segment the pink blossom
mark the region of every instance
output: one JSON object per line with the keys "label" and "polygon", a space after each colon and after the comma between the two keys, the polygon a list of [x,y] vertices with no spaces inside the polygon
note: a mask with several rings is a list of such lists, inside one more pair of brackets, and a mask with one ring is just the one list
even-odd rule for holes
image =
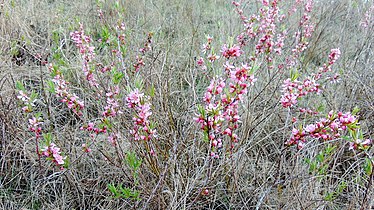
{"label": "pink blossom", "polygon": [[258,79],[253,76],[255,75],[250,75],[249,80],[248,78],[249,84],[253,86],[254,84],[257,80]]}
{"label": "pink blossom", "polygon": [[226,44],[224,45],[223,46],[221,50],[223,56],[227,58],[235,57],[239,57],[243,52],[241,50],[239,46],[235,45],[230,48],[229,47],[228,49]]}
{"label": "pink blossom", "polygon": [[209,54],[208,57],[209,61],[212,62],[216,61],[218,59],[220,59],[218,58],[220,57],[215,54]]}
{"label": "pink blossom", "polygon": [[30,127],[33,128],[35,128],[38,127],[41,123],[42,125],[41,118],[38,118],[38,119],[34,117],[28,120],[29,122]]}
{"label": "pink blossom", "polygon": [[110,142],[112,145],[116,145],[117,139],[117,135],[115,134],[110,134],[108,137],[109,144]]}
{"label": "pink blossom", "polygon": [[197,65],[199,66],[203,66],[204,64],[204,60],[201,56],[197,61]]}
{"label": "pink blossom", "polygon": [[370,139],[363,140],[361,139],[357,139],[352,142],[350,142],[350,146],[349,149],[351,150],[355,149],[353,150],[362,149],[366,149],[370,147],[372,143],[372,140]]}
{"label": "pink blossom", "polygon": [[340,57],[341,53],[339,49],[339,48],[335,49],[331,49],[331,53],[329,55],[329,65],[331,65],[335,63],[339,57]]}
{"label": "pink blossom", "polygon": [[87,153],[91,152],[91,150],[86,144],[82,144],[82,148],[85,153]]}
{"label": "pink blossom", "polygon": [[130,93],[126,99],[129,108],[133,108],[136,104],[139,104],[141,99],[142,99],[144,95],[143,93],[139,93],[139,91],[140,90],[136,89]]}
{"label": "pink blossom", "polygon": [[66,157],[61,156],[60,148],[59,148],[53,143],[52,143],[48,146],[44,147],[44,149],[42,149],[42,154],[47,157],[50,158],[52,158],[52,161],[56,163],[58,165],[62,166],[65,162]]}
{"label": "pink blossom", "polygon": [[152,115],[151,108],[151,104],[147,102],[147,97],[145,97],[143,93],[138,93],[140,92],[136,89],[130,93],[127,97],[126,100],[128,104],[128,107],[133,109],[135,113],[135,115],[133,118],[133,128],[130,132],[130,133],[134,138],[135,141],[142,140],[148,141],[157,137],[156,132],[156,130],[151,128],[151,123],[148,118]]}
{"label": "pink blossom", "polygon": [[28,94],[25,94],[21,89],[19,92],[19,95],[16,97],[24,102],[27,102],[31,99],[26,95]]}
{"label": "pink blossom", "polygon": [[340,123],[342,123],[344,125],[350,124],[356,121],[356,117],[352,115],[350,115],[352,114],[348,112],[344,114],[340,113],[337,115],[339,115],[339,119]]}
{"label": "pink blossom", "polygon": [[52,63],[49,67],[49,69],[52,73],[56,74],[54,78],[52,81],[55,85],[55,92],[58,97],[62,98],[60,102],[66,103],[66,104],[70,110],[71,108],[73,112],[80,116],[83,114],[82,111],[84,108],[84,102],[78,99],[80,98],[74,94],[69,93],[69,90],[67,85],[68,83],[64,80],[63,75],[59,71],[54,69]]}
{"label": "pink blossom", "polygon": [[305,131],[309,133],[313,133],[316,129],[316,126],[313,124],[309,124],[311,125],[306,126]]}
{"label": "pink blossom", "polygon": [[89,45],[92,41],[92,40],[90,36],[85,35],[84,31],[83,26],[84,25],[80,24],[80,29],[77,31],[70,33],[71,38],[75,44],[77,48],[78,48],[82,58],[82,70],[86,78],[90,85],[97,87],[99,85],[97,82],[95,77],[93,73],[90,69],[89,64],[94,58],[95,57],[94,48],[95,47]]}

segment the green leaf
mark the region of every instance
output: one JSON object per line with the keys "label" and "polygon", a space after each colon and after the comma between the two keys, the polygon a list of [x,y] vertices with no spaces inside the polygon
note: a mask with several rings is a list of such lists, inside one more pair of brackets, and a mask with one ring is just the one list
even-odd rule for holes
{"label": "green leaf", "polygon": [[325,195],[324,200],[329,201],[333,201],[334,199],[334,194],[336,193],[332,192],[329,192]]}
{"label": "green leaf", "polygon": [[130,198],[131,196],[131,189],[127,188],[128,187],[124,188],[121,187],[121,189],[122,195],[126,198]]}
{"label": "green leaf", "polygon": [[365,158],[364,169],[366,174],[369,176],[371,175],[373,171],[373,167],[372,162],[369,158]]}
{"label": "green leaf", "polygon": [[103,26],[101,33],[101,37],[103,42],[106,43],[106,41],[110,38],[110,34],[109,29],[105,26]]}
{"label": "green leaf", "polygon": [[127,54],[127,47],[123,45],[121,45],[120,48],[120,50],[122,54],[122,56],[126,56]]}
{"label": "green leaf", "polygon": [[41,118],[42,113],[40,112],[36,113],[35,114],[35,118],[37,119]]}
{"label": "green leaf", "polygon": [[136,78],[134,82],[135,88],[140,89],[138,90],[143,90],[143,82],[141,78]]}
{"label": "green leaf", "polygon": [[50,144],[52,141],[52,134],[50,133],[44,133],[42,134],[44,141],[45,139],[45,144],[47,145],[51,145]]}
{"label": "green leaf", "polygon": [[300,75],[297,70],[296,68],[295,70],[291,70],[290,73],[290,77],[291,81],[295,81]]}
{"label": "green leaf", "polygon": [[108,129],[110,130],[113,126],[111,122],[108,118],[104,118],[103,121],[103,122],[100,127],[100,128],[104,128],[104,126]]}
{"label": "green leaf", "polygon": [[155,95],[155,88],[153,84],[152,85],[149,89],[149,95],[150,97],[154,97]]}
{"label": "green leaf", "polygon": [[328,145],[326,149],[325,150],[325,154],[327,155],[331,155],[331,154],[335,149],[337,146],[334,146]]}
{"label": "green leaf", "polygon": [[149,128],[152,129],[156,128],[157,127],[157,123],[155,122],[150,122]]}
{"label": "green leaf", "polygon": [[64,161],[63,167],[65,168],[69,168],[70,163],[70,159],[69,156],[66,156],[65,160]]}
{"label": "green leaf", "polygon": [[234,42],[234,37],[233,36],[229,36],[228,38],[229,42],[229,46],[227,47],[232,47]]}
{"label": "green leaf", "polygon": [[120,2],[116,1],[114,6],[115,6],[116,9],[119,9],[120,7],[119,3]]}
{"label": "green leaf", "polygon": [[343,139],[347,141],[351,141],[351,137],[349,136],[342,136],[342,140]]}
{"label": "green leaf", "polygon": [[137,201],[141,200],[140,195],[140,191],[136,191],[138,190],[134,191],[133,195],[134,199],[139,200]]}
{"label": "green leaf", "polygon": [[318,107],[317,110],[319,112],[324,112],[325,108],[325,105],[321,103]]}
{"label": "green leaf", "polygon": [[38,94],[36,92],[32,91],[30,95],[30,101],[34,101],[38,96]]}
{"label": "green leaf", "polygon": [[309,169],[309,171],[310,173],[315,171],[317,167],[317,161],[312,161],[314,162],[311,162]]}
{"label": "green leaf", "polygon": [[343,181],[339,184],[338,189],[337,191],[339,195],[340,194],[344,191],[343,190],[347,188],[347,183]]}
{"label": "green leaf", "polygon": [[120,194],[116,188],[114,184],[108,184],[107,186],[109,190],[113,195],[114,193],[114,197],[116,198],[119,198],[120,196]]}
{"label": "green leaf", "polygon": [[254,74],[260,67],[261,66],[254,64],[256,65],[253,65],[250,71],[250,75]]}
{"label": "green leaf", "polygon": [[203,134],[203,141],[207,143],[209,142],[209,136],[208,132],[205,131]]}
{"label": "green leaf", "polygon": [[135,171],[136,171],[140,168],[142,161],[141,159],[137,157],[135,152],[128,152],[126,155],[126,159],[128,166],[134,170]]}
{"label": "green leaf", "polygon": [[48,88],[49,86],[48,91],[52,93],[56,93],[55,85],[54,82],[53,83],[50,79],[48,82]]}
{"label": "green leaf", "polygon": [[113,68],[112,73],[112,79],[113,83],[117,85],[117,83],[118,85],[123,77],[124,77],[124,73],[121,72],[116,70],[116,69]]}
{"label": "green leaf", "polygon": [[356,115],[360,110],[357,106],[353,109],[352,114],[352,115]]}
{"label": "green leaf", "polygon": [[59,45],[60,40],[60,36],[58,31],[56,30],[52,32],[52,39],[54,43],[54,44]]}
{"label": "green leaf", "polygon": [[197,105],[198,110],[200,114],[204,117],[206,116],[206,112],[205,108],[201,105],[199,105],[201,104]]}
{"label": "green leaf", "polygon": [[16,88],[19,90],[25,91],[25,89],[22,83],[23,82],[17,81],[16,82]]}
{"label": "green leaf", "polygon": [[322,175],[322,174],[326,174],[328,166],[327,164],[325,165],[324,165],[321,167],[320,168],[318,171],[318,173]]}
{"label": "green leaf", "polygon": [[320,161],[320,163],[324,161],[324,155],[321,151],[317,156],[316,158],[319,163]]}

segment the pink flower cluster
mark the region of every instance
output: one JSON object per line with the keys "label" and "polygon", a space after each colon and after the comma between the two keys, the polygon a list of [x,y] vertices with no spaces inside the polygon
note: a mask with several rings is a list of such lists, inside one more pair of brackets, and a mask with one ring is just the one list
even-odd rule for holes
{"label": "pink flower cluster", "polygon": [[37,139],[41,136],[42,130],[41,126],[40,126],[42,123],[42,119],[40,117],[36,118],[37,117],[33,117],[27,121],[29,121],[29,130],[33,132],[34,132],[36,139]]}
{"label": "pink flower cluster", "polygon": [[[19,95],[17,95],[17,98],[23,102],[22,107],[23,105],[22,110],[27,113],[33,112],[32,111],[32,107],[34,107],[35,106],[34,101],[35,103],[36,99],[32,100],[23,90],[19,90]],[[29,122],[28,129],[34,133],[37,141],[40,137],[42,132],[42,129],[40,125],[42,124],[42,119],[39,117],[37,117],[33,116],[32,118],[28,119],[28,124]]]}
{"label": "pink flower cluster", "polygon": [[36,105],[34,104],[36,100],[31,100],[31,99],[24,91],[20,90],[19,93],[19,95],[17,95],[17,98],[21,100],[23,103],[22,111],[23,110],[25,112],[31,112],[32,107],[33,107]]}
{"label": "pink flower cluster", "polygon": [[81,127],[80,130],[86,130],[92,134],[90,134],[91,138],[94,138],[95,137],[95,133],[97,135],[101,133],[107,133],[107,128],[106,126],[98,127],[95,126],[95,123],[91,122],[88,123],[88,124]]}
{"label": "pink flower cluster", "polygon": [[234,1],[232,1],[232,3],[235,7],[235,10],[238,14],[240,18],[243,22],[246,22],[247,20],[247,18],[244,14],[243,10],[241,9],[240,8],[241,5],[240,2]]}
{"label": "pink flower cluster", "polygon": [[142,66],[145,66],[145,64],[143,60],[140,56],[136,56],[136,63],[133,64],[134,69],[135,67],[135,72],[138,72]]}
{"label": "pink flower cluster", "polygon": [[226,44],[224,46],[223,44],[221,51],[223,56],[228,59],[232,57],[238,57],[243,53],[240,48],[239,46],[235,45],[229,48],[228,48]]}
{"label": "pink flower cluster", "polygon": [[212,46],[211,46],[213,39],[213,37],[209,35],[207,35],[207,40],[206,44],[203,44],[202,50],[203,54],[205,54],[212,49]]}
{"label": "pink flower cluster", "polygon": [[221,78],[217,79],[212,79],[210,84],[204,96],[205,107],[200,110],[200,114],[194,120],[201,125],[201,128],[207,136],[209,140],[212,147],[211,153],[211,157],[216,158],[220,157],[215,152],[222,147],[222,138],[220,138],[221,132],[222,134],[222,129],[223,123],[225,119],[222,111],[222,107],[219,101],[219,96],[222,92],[225,85],[225,81]]}
{"label": "pink flower cluster", "polygon": [[146,42],[144,44],[143,49],[142,47],[139,51],[144,55],[146,52],[151,50],[153,48],[151,47],[152,41],[153,33],[148,33],[148,36]]}
{"label": "pink flower cluster", "polygon": [[89,81],[90,85],[97,87],[98,85],[93,70],[90,69],[89,63],[94,59],[95,55],[93,46],[89,46],[92,41],[91,37],[87,35],[85,35],[84,31],[83,26],[84,25],[80,24],[80,29],[77,31],[70,33],[70,35],[73,41],[78,48],[83,60],[82,65],[82,69],[87,81]]}
{"label": "pink flower cluster", "polygon": [[151,44],[152,42],[153,33],[148,33],[148,35],[147,39],[144,44],[142,48],[139,49],[139,52],[142,54],[136,56],[136,63],[133,64],[134,69],[135,67],[135,72],[137,72],[141,69],[140,68],[145,66],[145,64],[141,55],[145,55],[145,53],[151,50],[152,50]]}
{"label": "pink flower cluster", "polygon": [[49,67],[50,71],[54,74],[55,74],[54,78],[52,80],[55,86],[55,92],[58,97],[62,98],[60,102],[66,103],[66,104],[70,110],[71,108],[73,112],[79,116],[83,115],[82,111],[84,108],[84,102],[78,99],[80,98],[74,94],[69,93],[68,84],[64,79],[62,74],[56,69],[54,69],[52,64],[50,64]]}
{"label": "pink flower cluster", "polygon": [[[116,144],[118,137],[118,133],[113,132],[113,130],[110,125],[110,118],[116,117],[119,113],[120,114],[124,113],[120,110],[120,106],[116,98],[116,97],[119,93],[119,88],[120,87],[116,86],[112,88],[112,90],[106,93],[106,101],[107,105],[104,107],[104,111],[102,112],[102,116],[100,120],[101,123],[97,125],[96,126],[94,122],[89,122],[89,123],[81,127],[80,130],[86,130],[89,134],[92,139],[95,139],[95,135],[96,136],[100,134],[107,134],[108,136],[108,142],[112,144],[112,145],[116,145]],[[83,147],[83,148],[86,152],[90,150],[87,146]]]}
{"label": "pink flower cluster", "polygon": [[62,166],[65,162],[66,156],[64,157],[61,155],[60,148],[59,148],[53,143],[52,142],[49,146],[43,147],[45,148],[41,150],[43,155],[49,159],[50,159],[59,166],[63,169],[63,166]]}
{"label": "pink flower cluster", "polygon": [[148,98],[142,93],[140,93],[138,89],[134,89],[126,98],[127,106],[135,111],[135,117],[133,117],[133,121],[134,125],[132,130],[130,132],[133,136],[135,141],[144,140],[144,141],[148,141],[153,139],[156,138],[156,131],[151,125],[151,121],[150,123],[149,118],[152,114],[151,109],[151,105],[148,101],[147,103]]}
{"label": "pink flower cluster", "polygon": [[92,152],[91,151],[91,150],[88,146],[87,144],[86,146],[85,142],[83,145],[82,143],[82,150],[86,153]]}
{"label": "pink flower cluster", "polygon": [[255,46],[255,54],[252,58],[252,60],[256,60],[260,55],[264,55],[266,60],[269,65],[269,68],[273,68],[272,62],[274,58],[272,54],[273,52],[279,55],[282,55],[282,50],[287,33],[286,31],[277,31],[277,24],[282,22],[286,15],[280,14],[278,5],[279,1],[277,0],[271,1],[262,1],[262,5],[263,7],[259,9],[258,15],[253,15],[249,18],[247,18],[243,15],[243,11],[239,8],[240,4],[237,2],[232,2],[236,7],[236,11],[240,16],[243,22],[245,29],[246,30],[237,36],[237,41],[242,48],[244,46],[253,39],[257,39],[257,43]]}
{"label": "pink flower cluster", "polygon": [[307,108],[299,108],[299,112],[301,113],[305,113],[309,115],[316,115],[319,113],[317,111]]}
{"label": "pink flower cluster", "polygon": [[348,129],[353,130],[357,129],[356,123],[357,125],[357,117],[353,115],[349,112],[345,113],[340,112],[336,114],[332,111],[330,111],[327,118],[322,118],[318,121],[312,124],[306,125],[303,129],[299,130],[300,129],[293,128],[291,138],[285,143],[288,145],[297,145],[299,149],[302,149],[305,144],[307,137],[324,140],[324,141],[331,140],[341,137],[341,133],[339,133]]}
{"label": "pink flower cluster", "polygon": [[331,53],[329,55],[329,63],[328,63],[330,66],[334,64],[340,56],[341,54],[340,50],[338,49],[331,49]]}
{"label": "pink flower cluster", "polygon": [[115,64],[113,61],[110,65],[105,66],[101,63],[96,64],[96,66],[101,70],[99,71],[103,73],[111,71],[113,68]]}
{"label": "pink flower cluster", "polygon": [[223,116],[226,120],[228,122],[228,126],[223,133],[229,137],[231,141],[231,147],[233,147],[233,143],[237,143],[238,139],[237,135],[233,131],[237,129],[240,118],[238,108],[240,102],[243,101],[243,95],[247,94],[247,90],[248,86],[253,85],[257,79],[253,75],[249,75],[250,67],[246,64],[244,64],[240,67],[232,67],[232,65],[227,65],[226,72],[229,79],[230,77],[228,88],[228,94],[222,94],[221,98],[221,102],[224,108],[223,111]]}
{"label": "pink flower cluster", "polygon": [[[49,147],[46,147],[40,151],[39,150],[39,140],[42,136],[42,118],[37,115],[29,119],[28,120],[28,129],[32,132],[33,132],[35,136],[36,152],[38,155],[40,161],[41,154],[49,158],[55,162],[56,164],[61,166],[61,169],[63,169],[62,165],[64,164],[64,159],[66,159],[66,157],[63,158],[60,154],[60,148],[56,147],[55,144],[51,143]],[[33,111],[29,108],[35,105],[31,101],[30,97],[23,91],[21,89],[18,96],[16,97],[21,100],[24,104],[25,106],[21,109],[25,112],[31,112]]]}
{"label": "pink flower cluster", "polygon": [[[202,53],[205,54],[203,55],[208,54],[207,59],[212,63],[219,59],[221,57],[214,53],[212,46],[213,36],[212,38],[209,34],[207,37],[207,41],[202,47]],[[198,66],[201,66],[203,70],[206,70],[208,68],[204,65],[204,61],[201,57],[198,61]]]}
{"label": "pink flower cluster", "polygon": [[321,92],[320,86],[314,79],[310,78],[308,78],[303,81],[299,81],[297,80],[293,81],[289,78],[285,80],[283,85],[282,86],[282,90],[283,94],[280,101],[283,107],[288,108],[286,107],[291,107],[297,104],[297,100],[302,97],[308,94],[313,92],[317,93],[317,94]]}
{"label": "pink flower cluster", "polygon": [[203,72],[201,73],[206,74],[207,66],[206,67],[204,59],[205,58],[201,57],[196,61],[197,66],[203,70]]}
{"label": "pink flower cluster", "polygon": [[[263,4],[265,7],[260,9],[260,15],[258,19],[259,23],[259,26],[257,30],[257,34],[261,36],[256,46],[256,54],[265,53],[271,53],[274,49],[275,42],[274,37],[275,32],[276,34],[276,23],[277,21],[281,21],[282,17],[279,16],[279,9],[277,6],[277,2],[278,1],[274,0],[270,6],[268,2],[264,1]],[[278,45],[278,46],[282,46],[282,44],[284,39],[281,35]],[[270,57],[269,57],[267,62],[271,62]],[[278,53],[281,50],[277,49]]]}
{"label": "pink flower cluster", "polygon": [[[216,153],[221,146],[222,148],[222,137],[227,135],[230,140],[230,148],[234,148],[234,143],[238,142],[238,137],[234,131],[238,128],[240,120],[239,112],[238,108],[239,104],[243,99],[243,95],[247,93],[248,86],[253,84],[257,80],[253,75],[249,76],[248,73],[250,68],[246,65],[242,65],[241,67],[236,67],[226,62],[225,68],[227,79],[219,78],[213,78],[204,95],[205,106],[200,109],[198,117],[194,118],[195,121],[200,124],[202,129],[208,138],[211,144],[211,157],[216,158],[220,157]],[[225,87],[227,91],[224,91]]]}
{"label": "pink flower cluster", "polygon": [[365,150],[367,149],[372,145],[373,141],[374,140],[368,139],[364,140],[360,139],[357,139],[352,142],[350,142],[350,146],[349,149],[352,150]]}
{"label": "pink flower cluster", "polygon": [[[331,49],[331,51],[329,55],[329,60],[327,64],[323,64],[323,66],[319,68],[319,72],[316,74],[314,76],[315,79],[318,80],[322,77],[322,74],[327,73],[332,71],[331,66],[336,63],[337,59],[340,57],[341,53],[339,49]],[[337,77],[336,73],[333,77]],[[327,78],[331,78],[329,75]]]}
{"label": "pink flower cluster", "polygon": [[320,85],[317,81],[320,80],[323,74],[331,71],[331,67],[337,60],[341,54],[339,49],[332,49],[329,55],[329,59],[328,64],[323,64],[323,67],[320,68],[318,73],[306,78],[303,82],[296,80],[293,81],[289,78],[285,80],[282,86],[282,90],[283,94],[280,101],[283,107],[288,108],[286,107],[291,107],[297,104],[297,100],[306,95],[310,93],[314,92],[318,94],[321,92]]}
{"label": "pink flower cluster", "polygon": [[119,90],[118,86],[114,88],[116,90],[106,93],[106,100],[107,106],[104,107],[105,111],[101,114],[105,117],[114,117],[118,115],[116,114],[122,114],[122,112],[119,108],[119,106],[118,102],[115,98],[115,96],[119,94]]}
{"label": "pink flower cluster", "polygon": [[[314,0],[304,0],[305,4],[304,5],[304,11],[301,19],[299,23],[301,30],[296,32],[295,31],[294,37],[296,42],[296,46],[292,49],[292,54],[286,59],[286,63],[288,68],[291,68],[295,66],[298,60],[301,53],[307,49],[308,45],[308,40],[312,35],[314,31],[314,25],[315,24],[310,21],[311,17],[310,13],[312,12],[314,2],[312,1]],[[302,3],[302,1],[300,0],[296,0],[296,1],[291,10],[293,10],[289,12],[289,16],[290,15],[296,11],[296,7]]]}

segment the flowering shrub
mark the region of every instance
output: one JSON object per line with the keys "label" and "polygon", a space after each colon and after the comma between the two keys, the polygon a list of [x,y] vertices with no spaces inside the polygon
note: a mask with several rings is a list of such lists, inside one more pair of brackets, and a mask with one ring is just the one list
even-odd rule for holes
{"label": "flowering shrub", "polygon": [[[233,155],[234,144],[238,142],[240,136],[234,132],[239,128],[241,114],[239,108],[240,104],[244,103],[248,94],[248,87],[254,84],[257,79],[256,74],[260,74],[257,70],[263,68],[260,62],[265,60],[268,70],[273,70],[276,65],[282,73],[284,66],[292,72],[290,78],[285,79],[282,88],[281,105],[294,113],[294,108],[301,113],[308,113],[312,117],[321,114],[312,107],[299,107],[298,103],[311,94],[321,94],[325,88],[322,84],[327,81],[337,82],[339,75],[333,71],[332,67],[337,61],[341,54],[340,49],[332,49],[328,57],[328,62],[322,65],[317,71],[305,76],[300,74],[296,69],[300,68],[300,59],[309,46],[308,40],[314,31],[314,25],[311,21],[311,14],[314,1],[304,1],[304,13],[299,21],[300,30],[295,33],[294,37],[296,44],[290,52],[283,51],[289,30],[279,31],[277,26],[282,24],[288,16],[280,14],[279,1],[263,1],[258,15],[253,15],[248,19],[240,8],[240,3],[234,1],[233,3],[245,27],[245,31],[237,36],[237,42],[230,45],[224,44],[221,50],[222,58],[226,59],[223,74],[213,77],[203,97],[204,105],[198,108],[199,114],[194,118],[203,132],[204,140],[209,143],[210,158],[220,158],[220,150],[225,144],[225,135],[230,141],[228,148]],[[293,127],[290,139],[286,140],[286,145],[297,145],[298,149],[302,149],[310,138],[326,141],[339,140],[349,140],[349,149],[362,150],[369,149],[372,141],[370,139],[362,140],[360,128],[357,118],[354,114],[330,111],[327,117],[320,119],[314,123],[305,125],[300,124],[300,129]],[[213,38],[208,36],[208,42],[204,44],[202,53],[207,56],[207,60],[214,62],[219,61],[221,57],[214,54],[213,43]],[[197,61],[197,66],[203,71],[207,71],[211,65],[206,66],[202,56]],[[249,63],[245,62],[239,67],[240,56],[249,54]],[[295,7],[290,10],[289,16],[293,14],[302,1],[296,1]],[[286,63],[276,64],[280,56],[286,57]],[[292,117],[293,124],[302,120],[297,117]],[[248,46],[250,42],[257,43],[252,49]],[[301,76],[305,78],[300,80]]]}
{"label": "flowering shrub", "polygon": [[[293,127],[291,139],[286,142],[286,144],[291,145],[297,145],[299,149],[302,149],[306,141],[307,137],[324,140],[324,141],[338,139],[341,137],[341,133],[348,130],[352,132],[356,132],[359,127],[358,125],[358,121],[355,116],[348,112],[344,114],[340,112],[336,114],[331,110],[326,118],[322,118],[318,121],[316,123],[307,125],[301,130],[294,128]],[[360,148],[370,145],[370,139],[364,142],[355,140],[360,144]],[[351,146],[356,143],[350,142],[350,149],[358,149],[359,147],[356,145],[355,147]]]}
{"label": "flowering shrub", "polygon": [[[232,1],[231,12],[238,17],[227,17],[217,24],[218,31],[210,30],[202,45],[196,46],[203,33],[196,24],[215,25],[215,21],[204,19],[206,14],[195,14],[194,4],[175,8],[191,15],[191,21],[182,20],[186,31],[175,32],[180,27],[156,28],[154,32],[145,32],[143,42],[136,39],[141,32],[141,25],[147,25],[169,13],[148,16],[148,9],[160,5],[147,4],[137,16],[126,16],[127,6],[132,7],[131,2],[119,1],[111,5],[103,1],[97,1],[97,22],[80,20],[79,29],[70,33],[70,43],[62,32],[54,32],[51,54],[47,68],[49,76],[41,75],[41,81],[31,81],[27,88],[18,83],[17,97],[27,126],[24,145],[28,144],[27,136],[31,134],[39,163],[39,177],[48,174],[48,180],[55,178],[63,184],[62,192],[72,183],[80,189],[70,193],[80,199],[89,192],[99,196],[96,204],[102,201],[106,208],[213,209],[262,208],[266,205],[278,209],[341,208],[347,197],[356,199],[345,206],[366,207],[369,199],[373,173],[372,139],[369,118],[365,119],[370,113],[370,84],[353,84],[360,75],[350,75],[355,67],[365,62],[360,50],[352,50],[342,44],[342,40],[320,44],[320,39],[326,39],[324,25],[320,21],[317,1],[307,0],[284,1],[278,0]],[[348,101],[346,93],[366,99],[357,104],[363,109],[352,109],[356,100]],[[370,8],[362,20],[354,25],[370,28]],[[64,171],[56,173],[44,166],[43,158]],[[188,34],[191,23],[191,38],[175,39],[180,35]],[[349,67],[348,62],[354,56],[357,62]],[[78,208],[89,208],[95,204],[84,204]],[[56,193],[56,197],[63,198],[71,196]],[[197,1],[200,7],[210,1]],[[230,29],[223,26],[228,23],[234,25]],[[185,49],[178,49],[183,45],[192,45]],[[45,91],[45,80],[49,87],[49,92]],[[330,21],[340,22],[331,16]],[[38,94],[28,89],[37,89]],[[59,137],[54,140],[52,133]],[[76,52],[71,53],[71,45]]]}
{"label": "flowering shrub", "polygon": [[73,93],[73,94],[69,93],[68,84],[64,79],[63,76],[60,71],[56,68],[55,69],[51,63],[49,66],[50,73],[51,72],[54,77],[52,80],[53,83],[50,83],[53,92],[55,92],[57,96],[61,98],[61,102],[66,104],[68,108],[72,110],[73,112],[79,116],[82,116],[82,111],[84,108],[84,102],[80,100],[78,96]]}
{"label": "flowering shrub", "polygon": [[[36,152],[39,158],[39,166],[41,169],[41,165],[40,161],[41,155],[47,157],[47,160],[51,160],[53,162],[62,169],[67,165],[65,161],[66,157],[61,156],[60,148],[53,143],[51,143],[51,136],[49,135],[44,136],[42,128],[43,120],[40,116],[40,113],[34,113],[33,107],[35,107],[35,104],[37,95],[33,92],[29,98],[28,94],[27,94],[25,89],[22,84],[23,83],[18,82],[17,87],[19,90],[19,95],[16,97],[21,100],[22,104],[22,109],[25,113],[29,113],[34,114],[28,121],[29,125],[28,126],[29,131],[33,132],[35,139],[35,144]],[[39,139],[43,137],[45,141],[45,143],[49,145],[40,150],[38,145],[40,144]]]}
{"label": "flowering shrub", "polygon": [[146,102],[147,98],[148,97],[145,97],[143,93],[139,93],[139,89],[134,89],[126,98],[127,106],[135,111],[135,117],[133,117],[133,121],[134,125],[133,129],[129,132],[133,135],[135,141],[144,140],[144,141],[148,141],[153,139],[156,138],[156,131],[151,123],[148,118],[152,115],[150,104]]}
{"label": "flowering shrub", "polygon": [[72,32],[70,35],[73,41],[78,48],[80,53],[82,57],[82,70],[87,80],[88,82],[89,80],[90,85],[97,87],[99,85],[96,80],[94,72],[91,70],[89,65],[95,57],[94,48],[95,47],[89,45],[92,41],[92,39],[84,33],[83,25],[81,23],[79,30],[79,31]]}

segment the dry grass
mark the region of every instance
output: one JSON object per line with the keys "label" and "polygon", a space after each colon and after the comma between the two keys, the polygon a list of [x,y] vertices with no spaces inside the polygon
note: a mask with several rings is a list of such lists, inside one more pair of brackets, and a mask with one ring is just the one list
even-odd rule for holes
{"label": "dry grass", "polygon": [[[258,71],[258,81],[241,107],[242,125],[239,130],[240,141],[231,157],[223,152],[221,158],[213,162],[207,157],[209,153],[207,144],[202,141],[198,125],[192,120],[213,72],[203,77],[196,65],[196,58],[200,56],[201,46],[207,34],[214,36],[217,51],[223,43],[240,32],[242,27],[239,19],[228,2],[223,0],[207,1],[160,0],[120,1],[121,13],[117,13],[114,2],[109,0],[102,4],[105,20],[101,21],[97,15],[97,6],[94,1],[11,0],[3,2],[0,13],[0,209],[225,209],[370,209],[374,207],[373,196],[373,172],[370,177],[364,172],[365,155],[373,155],[373,147],[365,153],[348,151],[348,142],[341,139],[333,142],[310,141],[304,150],[284,146],[284,141],[289,138],[292,127],[288,112],[279,104],[281,83],[289,75],[276,72]],[[153,48],[145,57],[146,66],[140,71],[146,93],[153,85],[156,91],[151,100],[153,113],[152,118],[157,123],[159,155],[156,163],[144,161],[138,172],[138,184],[135,188],[141,192],[140,201],[113,198],[107,187],[111,183],[132,187],[134,183],[131,170],[123,159],[128,150],[136,151],[138,156],[145,157],[143,145],[129,141],[128,130],[132,127],[131,114],[128,110],[116,120],[116,128],[124,134],[116,147],[111,146],[104,137],[99,136],[92,144],[92,152],[84,153],[80,146],[91,138],[79,128],[89,121],[78,118],[52,94],[47,91],[47,81],[51,79],[47,68],[34,57],[40,52],[46,60],[53,63],[64,61],[62,71],[72,90],[84,100],[87,107],[85,114],[86,119],[97,119],[104,105],[98,102],[80,70],[81,66],[79,55],[68,34],[77,29],[81,21],[88,33],[97,40],[104,26],[113,27],[120,21],[124,21],[127,27],[128,53],[125,62],[130,66],[136,55],[136,51],[146,39],[148,32],[154,31]],[[340,83],[329,85],[321,96],[317,96],[306,101],[310,106],[325,105],[325,111],[334,110],[350,111],[356,106],[360,107],[360,122],[366,138],[373,138],[374,117],[373,58],[374,30],[364,30],[359,27],[360,19],[373,2],[346,1],[316,3],[313,17],[318,25],[302,62],[305,72],[318,67],[326,60],[330,49],[339,47],[342,51],[342,57],[335,67],[341,74]],[[70,164],[68,169],[61,171],[50,162],[42,159],[40,169],[33,135],[27,129],[28,116],[23,113],[16,99],[15,81],[22,81],[27,90],[39,93],[36,110],[42,113],[45,123],[44,128],[53,134],[55,143],[69,156]],[[328,168],[324,173],[310,172],[306,159],[314,160],[329,144],[337,148],[322,162]],[[97,52],[97,60],[107,64],[114,59],[107,48]],[[255,12],[260,6],[259,2],[249,1],[244,4],[244,11],[248,14]],[[336,191],[342,185],[347,186],[330,200],[325,197],[330,192]],[[109,88],[108,78],[102,77],[103,88]],[[202,189],[209,189],[209,195],[201,195]],[[289,24],[291,31],[296,29],[292,19]]]}

